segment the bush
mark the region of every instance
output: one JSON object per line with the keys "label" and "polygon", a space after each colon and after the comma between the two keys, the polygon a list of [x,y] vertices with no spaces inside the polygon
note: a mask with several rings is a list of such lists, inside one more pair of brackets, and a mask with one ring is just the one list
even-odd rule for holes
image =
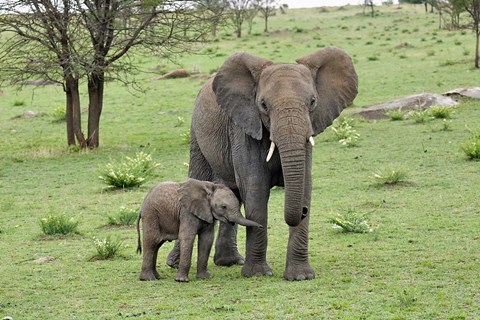
{"label": "bush", "polygon": [[477,132],[472,132],[472,135],[466,140],[465,140],[461,146],[461,148],[469,160],[480,160],[480,131]]}
{"label": "bush", "polygon": [[412,119],[415,123],[424,123],[430,120],[432,118],[427,110],[422,110],[424,111],[412,111],[408,113],[407,117],[408,119]]}
{"label": "bush", "polygon": [[118,253],[122,245],[122,241],[118,240],[112,240],[110,236],[108,236],[102,240],[95,237],[93,237],[93,241],[97,254],[93,257],[100,260],[105,260],[114,258]]}
{"label": "bush", "polygon": [[454,110],[450,107],[442,106],[433,106],[429,108],[428,111],[431,116],[436,119],[450,119],[452,115],[453,111]]}
{"label": "bush", "polygon": [[54,119],[55,122],[61,122],[66,120],[66,111],[64,106],[59,106],[55,108],[51,114]]}
{"label": "bush", "polygon": [[340,227],[344,232],[363,233],[369,233],[373,230],[367,221],[365,215],[357,213],[352,210],[347,210],[345,213],[337,214],[337,216],[329,219],[328,221],[336,226]]}
{"label": "bush", "polygon": [[385,113],[390,119],[392,121],[400,121],[404,119],[404,113],[401,109],[397,109],[395,110],[390,110]]}
{"label": "bush", "polygon": [[399,167],[394,167],[396,168],[384,168],[379,170],[374,174],[374,178],[377,183],[377,184],[384,185],[390,185],[397,184],[397,183],[405,181],[405,180],[407,176],[406,172],[403,168]]}
{"label": "bush", "polygon": [[78,228],[78,221],[76,221],[72,218],[68,218],[64,215],[49,215],[48,217],[40,219],[40,225],[42,232],[46,235],[66,235],[78,233],[77,226]]}
{"label": "bush", "polygon": [[335,120],[331,128],[334,133],[337,140],[341,144],[349,147],[357,145],[357,141],[361,135],[352,127],[354,120],[355,119],[342,117]]}
{"label": "bush", "polygon": [[113,188],[128,188],[137,187],[143,184],[148,177],[152,175],[154,169],[160,165],[152,160],[151,155],[143,152],[137,152],[135,158],[126,157],[126,161],[119,163],[113,161],[107,164],[103,172],[99,177],[104,183]]}
{"label": "bush", "polygon": [[119,213],[115,216],[108,216],[108,224],[111,225],[133,225],[138,217],[139,211],[138,209],[128,209],[124,207],[121,207]]}

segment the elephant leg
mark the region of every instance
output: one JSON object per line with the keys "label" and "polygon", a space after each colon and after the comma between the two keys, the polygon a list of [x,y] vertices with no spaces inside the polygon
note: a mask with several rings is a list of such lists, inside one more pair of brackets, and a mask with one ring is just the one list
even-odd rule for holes
{"label": "elephant leg", "polygon": [[[297,227],[289,227],[289,238],[287,250],[286,265],[285,271],[283,277],[288,280],[309,280],[315,278],[315,272],[311,267],[308,260],[308,242],[309,226],[310,212]],[[312,185],[311,170],[312,149],[310,145],[306,145],[308,149],[306,155],[305,176],[304,199],[304,207],[309,208],[310,210]]]}
{"label": "elephant leg", "polygon": [[242,275],[247,277],[256,276],[271,276],[273,273],[266,261],[267,244],[268,244],[267,234],[268,226],[267,206],[269,195],[269,189],[261,190],[258,188],[252,187],[250,189],[245,202],[245,214],[248,220],[252,220],[261,224],[264,228],[247,227],[246,238],[246,258],[244,266],[242,268]]}
{"label": "elephant leg", "polygon": [[214,264],[221,266],[231,266],[236,264],[243,265],[245,261],[238,251],[237,242],[237,232],[238,226],[237,224],[233,225],[233,226],[227,223],[220,222],[220,224],[217,239],[215,245]]}
{"label": "elephant leg", "polygon": [[298,226],[294,227],[290,227],[286,261],[286,267],[283,277],[288,280],[309,280],[315,278],[315,273],[309,264],[308,257],[308,234],[309,216],[306,216]]}
{"label": "elephant leg", "polygon": [[174,248],[168,253],[166,264],[172,268],[177,269],[178,269],[180,257],[180,245],[178,240],[176,240],[175,243]]}
{"label": "elephant leg", "polygon": [[214,236],[214,224],[211,224],[204,230],[198,235],[198,247],[197,268],[197,272],[196,277],[200,279],[209,279],[211,276],[207,269],[208,264],[208,260],[211,250],[213,244]]}
{"label": "elephant leg", "polygon": [[156,269],[156,262],[158,251],[160,247],[164,242],[159,243],[148,243],[144,241],[143,259],[140,277],[140,280],[144,281],[151,280],[155,280],[160,278],[160,277]]}
{"label": "elephant leg", "polygon": [[186,234],[179,237],[180,253],[180,257],[178,270],[176,274],[175,280],[179,282],[188,282],[189,280],[188,276],[191,265],[192,253],[195,236],[195,234]]}

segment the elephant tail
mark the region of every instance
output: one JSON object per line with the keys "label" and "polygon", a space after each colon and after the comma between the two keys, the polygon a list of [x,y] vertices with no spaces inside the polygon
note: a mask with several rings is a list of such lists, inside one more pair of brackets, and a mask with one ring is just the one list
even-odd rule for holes
{"label": "elephant tail", "polygon": [[137,241],[137,248],[136,252],[139,254],[143,253],[142,252],[141,243],[140,231],[140,227],[141,211],[138,216],[136,221],[137,235],[138,236]]}

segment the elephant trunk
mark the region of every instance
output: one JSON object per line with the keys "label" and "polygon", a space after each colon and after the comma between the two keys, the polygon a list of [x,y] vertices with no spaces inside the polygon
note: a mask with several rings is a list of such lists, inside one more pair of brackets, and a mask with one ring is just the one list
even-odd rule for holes
{"label": "elephant trunk", "polygon": [[284,180],[285,190],[284,219],[286,223],[291,227],[299,225],[301,221],[308,213],[308,208],[303,206],[304,202],[305,167],[306,152],[305,147],[305,142],[301,148],[292,149],[290,148],[284,151],[281,145],[279,145],[279,151],[281,159]]}
{"label": "elephant trunk", "polygon": [[264,227],[260,224],[251,220],[249,220],[245,218],[239,213],[237,214],[236,214],[232,217],[228,219],[231,222],[233,222],[243,226],[263,228]]}
{"label": "elephant trunk", "polygon": [[[302,220],[308,213],[308,209],[305,205],[305,180],[307,143],[314,144],[312,136],[313,132],[308,114],[303,113],[301,108],[289,107],[289,112],[285,112],[281,115],[277,117],[277,121],[272,121],[271,134],[270,139],[277,144],[282,166],[285,190],[284,218],[286,223],[290,226],[298,226]],[[291,103],[290,106],[295,105],[295,103]]]}

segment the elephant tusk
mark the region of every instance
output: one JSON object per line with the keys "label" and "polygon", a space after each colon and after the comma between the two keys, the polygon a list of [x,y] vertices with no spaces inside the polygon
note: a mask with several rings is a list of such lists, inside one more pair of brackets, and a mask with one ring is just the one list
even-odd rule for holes
{"label": "elephant tusk", "polygon": [[269,162],[271,158],[273,155],[275,148],[275,144],[272,140],[270,147],[266,160],[266,162]]}
{"label": "elephant tusk", "polygon": [[312,136],[309,138],[310,145],[311,144],[313,147],[315,144],[315,142]]}

